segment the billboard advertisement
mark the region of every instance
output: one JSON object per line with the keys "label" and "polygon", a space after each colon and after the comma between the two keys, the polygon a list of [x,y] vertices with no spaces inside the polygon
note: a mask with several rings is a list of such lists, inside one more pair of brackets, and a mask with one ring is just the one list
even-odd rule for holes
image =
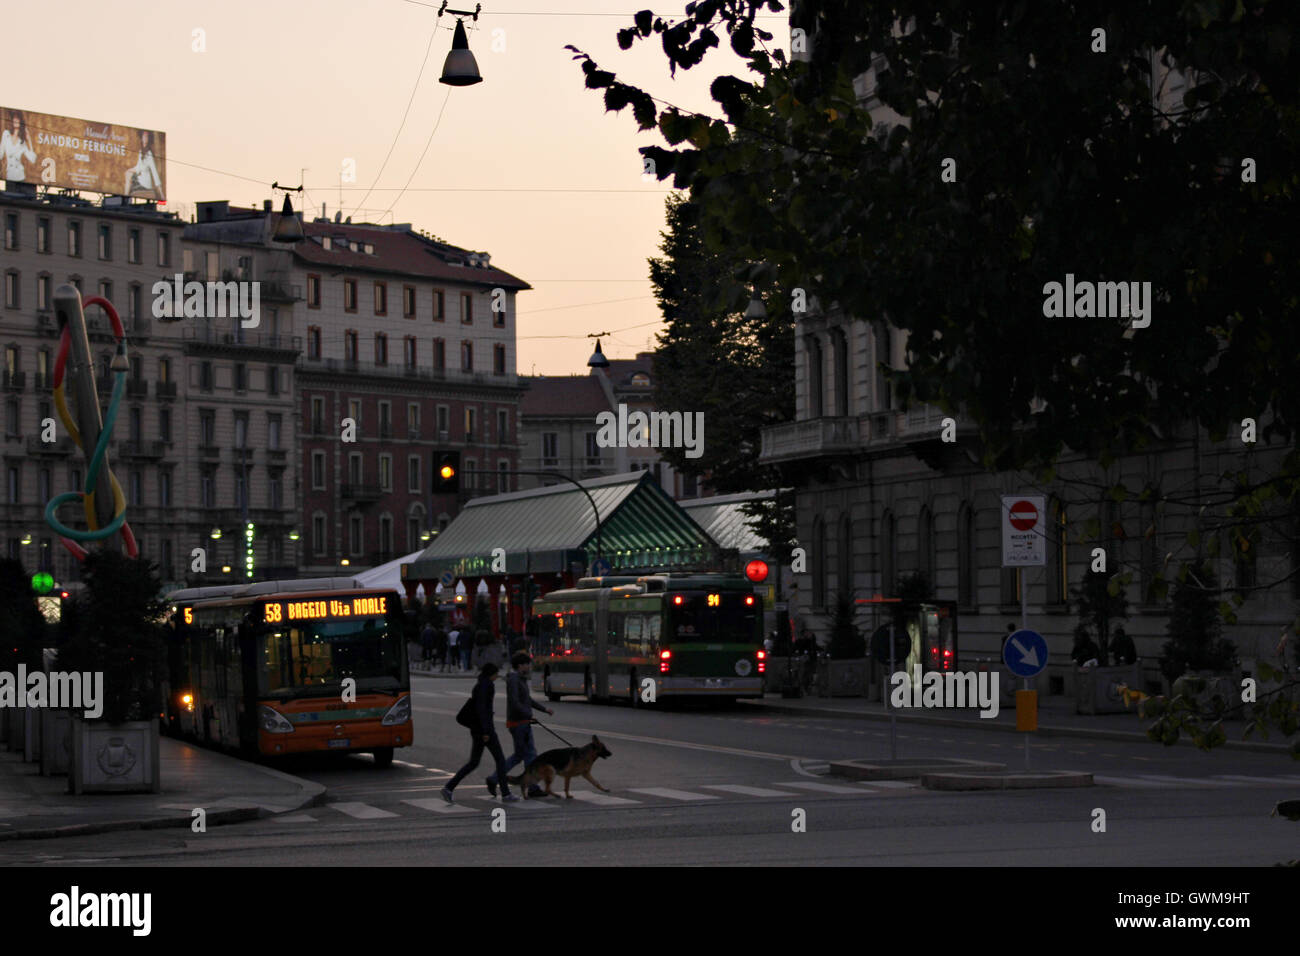
{"label": "billboard advertisement", "polygon": [[165,201],[165,134],[160,132],[0,107],[0,177],[5,180]]}

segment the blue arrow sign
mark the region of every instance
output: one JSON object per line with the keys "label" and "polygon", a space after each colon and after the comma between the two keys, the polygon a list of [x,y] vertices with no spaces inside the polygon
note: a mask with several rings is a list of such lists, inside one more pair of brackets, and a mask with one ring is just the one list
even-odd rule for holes
{"label": "blue arrow sign", "polygon": [[1047,643],[1044,637],[1035,631],[1023,629],[1011,633],[1003,648],[1003,658],[1006,665],[1015,675],[1026,678],[1031,678],[1039,674],[1046,667],[1048,655]]}
{"label": "blue arrow sign", "polygon": [[441,584],[445,587],[450,587],[454,581],[454,576],[452,572],[448,570],[443,572],[440,577]]}
{"label": "blue arrow sign", "polygon": [[609,574],[612,568],[611,564],[606,558],[600,558],[593,562],[592,571],[594,576],[605,576]]}

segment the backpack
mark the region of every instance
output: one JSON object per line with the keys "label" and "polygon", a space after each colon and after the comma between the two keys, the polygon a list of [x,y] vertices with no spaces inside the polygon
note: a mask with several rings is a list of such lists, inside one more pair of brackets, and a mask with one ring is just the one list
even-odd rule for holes
{"label": "backpack", "polygon": [[476,710],[473,693],[465,702],[456,717],[456,722],[461,725],[469,729],[474,730],[478,730],[478,716]]}

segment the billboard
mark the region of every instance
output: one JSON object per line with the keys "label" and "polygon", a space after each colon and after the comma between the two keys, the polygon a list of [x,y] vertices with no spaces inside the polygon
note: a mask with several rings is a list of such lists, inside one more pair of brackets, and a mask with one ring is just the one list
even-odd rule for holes
{"label": "billboard", "polygon": [[165,201],[165,133],[0,107],[0,177],[5,180]]}

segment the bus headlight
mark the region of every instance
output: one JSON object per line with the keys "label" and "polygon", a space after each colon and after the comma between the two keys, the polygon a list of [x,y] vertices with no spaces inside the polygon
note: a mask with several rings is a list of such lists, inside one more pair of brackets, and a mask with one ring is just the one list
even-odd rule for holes
{"label": "bus headlight", "polygon": [[382,718],[381,725],[388,726],[403,724],[411,720],[411,708],[410,697],[406,696],[397,701]]}
{"label": "bus headlight", "polygon": [[259,717],[261,729],[268,733],[278,734],[294,732],[294,727],[283,715],[266,705],[262,705],[259,709]]}

